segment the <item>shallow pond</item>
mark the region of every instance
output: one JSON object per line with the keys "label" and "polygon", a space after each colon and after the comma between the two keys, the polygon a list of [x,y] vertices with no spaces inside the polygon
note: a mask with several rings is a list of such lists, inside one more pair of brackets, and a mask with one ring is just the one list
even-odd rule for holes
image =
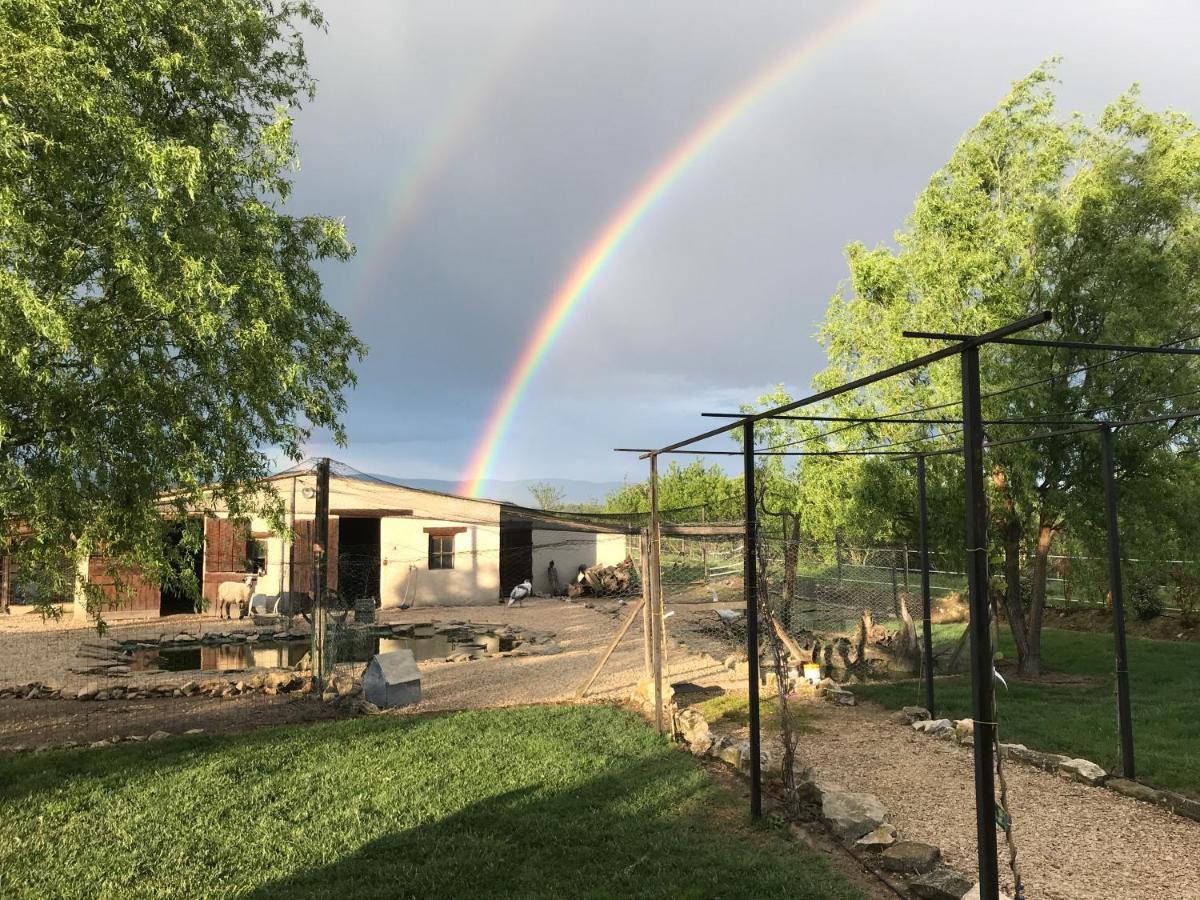
{"label": "shallow pond", "polygon": [[[285,641],[271,640],[229,643],[133,648],[130,671],[227,671],[254,668],[291,668],[299,664],[310,649],[309,638]],[[331,643],[339,663],[367,662],[373,655],[404,649],[412,650],[416,661],[441,659],[458,652],[493,653],[512,648],[511,640],[488,634],[477,634],[464,639],[452,640],[447,635],[433,634],[404,637],[366,632],[344,634]]]}

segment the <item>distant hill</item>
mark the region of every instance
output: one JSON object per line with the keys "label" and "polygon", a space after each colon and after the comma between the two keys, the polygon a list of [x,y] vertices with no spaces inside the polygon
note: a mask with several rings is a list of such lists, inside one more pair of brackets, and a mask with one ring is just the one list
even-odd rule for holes
{"label": "distant hill", "polygon": [[[564,502],[569,503],[603,502],[607,494],[622,487],[622,482],[598,482],[568,479],[546,478],[544,479],[502,480],[490,479],[483,482],[480,496],[490,499],[508,502],[524,506],[535,506],[534,500],[528,489],[531,485],[546,482],[566,492]],[[380,476],[396,483],[412,487],[452,494],[459,494],[459,483],[447,480]]]}

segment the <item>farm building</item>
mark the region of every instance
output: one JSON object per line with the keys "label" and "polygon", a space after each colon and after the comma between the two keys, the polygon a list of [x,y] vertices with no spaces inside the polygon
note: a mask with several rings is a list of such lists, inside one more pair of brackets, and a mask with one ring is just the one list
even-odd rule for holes
{"label": "farm building", "polygon": [[[627,554],[626,528],[572,520],[498,501],[462,497],[404,486],[366,475],[335,472],[330,477],[328,581],[347,601],[374,596],[379,606],[494,604],[521,581],[532,577],[535,593],[549,593],[548,565],[553,561],[564,582],[583,565],[620,563]],[[313,543],[317,476],[311,467],[296,468],[267,479],[269,485],[281,498],[295,539],[290,541],[272,532],[266,520],[235,521],[219,515],[195,520],[194,527],[204,528],[203,550],[196,562],[196,572],[210,610],[214,610],[220,583],[241,580],[250,572],[260,571],[256,594],[310,593],[314,575]],[[126,575],[127,596],[109,615],[150,616],[193,611],[190,598],[172,595],[146,579]],[[104,560],[94,558],[80,563],[80,577],[104,586]],[[75,601],[75,617],[86,617],[81,590]]]}

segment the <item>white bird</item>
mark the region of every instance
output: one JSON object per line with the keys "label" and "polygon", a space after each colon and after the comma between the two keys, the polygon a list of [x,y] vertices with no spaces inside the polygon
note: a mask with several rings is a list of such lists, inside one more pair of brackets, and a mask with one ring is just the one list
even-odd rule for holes
{"label": "white bird", "polygon": [[517,585],[511,592],[507,605],[511,606],[515,603],[523,606],[523,600],[532,594],[532,585],[530,579],[526,579],[525,581]]}
{"label": "white bird", "polygon": [[719,609],[715,611],[721,619],[727,622],[731,622],[741,617],[743,612],[739,610]]}

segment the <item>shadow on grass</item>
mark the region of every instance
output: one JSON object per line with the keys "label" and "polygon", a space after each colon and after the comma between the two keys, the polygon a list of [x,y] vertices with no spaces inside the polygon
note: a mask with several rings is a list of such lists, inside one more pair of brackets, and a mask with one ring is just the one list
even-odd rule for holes
{"label": "shadow on grass", "polygon": [[356,852],[258,887],[249,895],[260,900],[281,900],[285,898],[518,896],[523,897],[662,897],[783,896],[829,900],[860,897],[827,863],[775,834],[747,826],[742,810],[730,805],[728,796],[703,787],[674,784],[664,790],[664,761],[654,760],[626,766],[562,792],[528,786],[473,803],[452,815],[380,837],[361,846]]}

